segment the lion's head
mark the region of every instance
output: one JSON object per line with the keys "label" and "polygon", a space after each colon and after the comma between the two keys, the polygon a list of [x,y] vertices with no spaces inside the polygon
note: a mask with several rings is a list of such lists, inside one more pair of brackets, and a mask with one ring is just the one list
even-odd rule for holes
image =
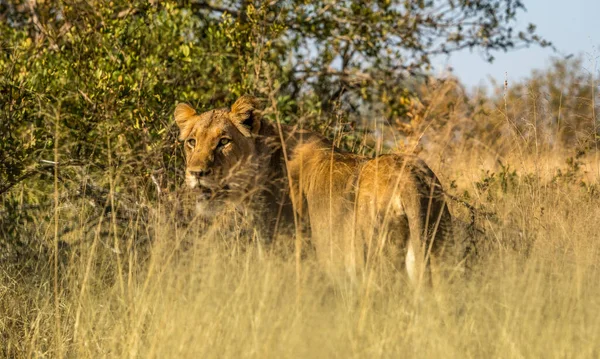
{"label": "lion's head", "polygon": [[260,165],[257,156],[257,140],[261,127],[262,122],[258,108],[258,100],[250,96],[242,96],[231,107],[212,110],[199,114],[190,106],[182,103],[176,106],[174,117],[180,131],[179,139],[184,142],[186,162],[185,178],[188,188],[198,191],[200,198],[207,199],[221,197],[236,191],[242,191],[253,182],[252,178],[256,176],[256,170]]}

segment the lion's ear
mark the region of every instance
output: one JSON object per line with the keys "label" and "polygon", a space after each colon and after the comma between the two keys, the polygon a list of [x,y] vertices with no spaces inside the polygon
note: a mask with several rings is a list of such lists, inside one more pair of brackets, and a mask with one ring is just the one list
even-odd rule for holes
{"label": "lion's ear", "polygon": [[237,100],[231,107],[231,119],[234,124],[245,136],[255,135],[259,133],[261,127],[260,100],[257,98],[252,96],[244,95]]}
{"label": "lion's ear", "polygon": [[194,109],[188,105],[184,103],[179,103],[176,107],[174,114],[175,121],[179,127],[180,131],[179,139],[181,140],[186,139],[192,129],[192,125],[191,120],[196,113]]}

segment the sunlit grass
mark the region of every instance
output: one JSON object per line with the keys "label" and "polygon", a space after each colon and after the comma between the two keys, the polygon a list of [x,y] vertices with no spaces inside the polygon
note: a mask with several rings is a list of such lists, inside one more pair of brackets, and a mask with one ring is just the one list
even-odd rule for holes
{"label": "sunlit grass", "polygon": [[[282,238],[270,248],[259,245],[234,226],[210,232],[196,219],[189,225],[177,219],[178,212],[169,210],[170,203],[155,204],[145,222],[119,223],[118,239],[122,244],[120,254],[113,249],[112,216],[96,220],[84,236],[84,219],[63,210],[60,215],[82,223],[62,239],[73,244],[59,271],[59,291],[60,339],[56,340],[52,261],[42,256],[32,269],[19,271],[9,267],[0,271],[0,335],[4,357],[56,357],[59,347],[64,356],[85,358],[118,357],[195,358],[204,357],[590,357],[598,356],[600,335],[600,244],[597,230],[600,220],[599,195],[575,183],[551,183],[552,165],[538,179],[519,169],[504,191],[501,180],[482,188],[486,174],[479,167],[469,170],[468,160],[453,169],[464,177],[455,179],[471,193],[472,201],[496,212],[496,218],[480,218],[477,251],[465,279],[446,281],[417,294],[403,273],[373,267],[353,284],[329,278],[317,264],[308,242],[305,246],[299,279],[295,264],[293,238]],[[453,212],[459,217],[457,235],[465,235],[460,220],[468,221],[459,204],[453,203]],[[39,227],[37,235],[48,237],[48,223]],[[122,273],[117,271],[117,255],[122,263]]]}

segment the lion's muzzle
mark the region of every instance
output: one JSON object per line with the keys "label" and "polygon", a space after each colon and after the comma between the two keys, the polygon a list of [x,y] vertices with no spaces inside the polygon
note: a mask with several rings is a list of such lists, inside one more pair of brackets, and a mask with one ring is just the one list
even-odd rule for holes
{"label": "lion's muzzle", "polygon": [[212,168],[211,170],[210,168],[205,170],[189,171],[189,173],[197,178],[201,178],[206,177],[212,174]]}
{"label": "lion's muzzle", "polygon": [[189,189],[193,189],[198,187],[205,188],[210,190],[215,186],[214,181],[211,176],[213,172],[211,168],[204,170],[192,170],[190,169],[186,170],[186,183]]}

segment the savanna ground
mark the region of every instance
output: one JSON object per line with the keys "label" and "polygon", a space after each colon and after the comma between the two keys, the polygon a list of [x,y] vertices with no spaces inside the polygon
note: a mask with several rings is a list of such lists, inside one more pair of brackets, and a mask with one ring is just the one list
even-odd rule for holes
{"label": "savanna ground", "polygon": [[[241,225],[219,223],[208,226],[193,219],[189,225],[176,218],[182,215],[170,201],[137,200],[146,207],[123,219],[116,210],[93,216],[93,202],[64,198],[62,186],[57,186],[59,201],[50,219],[30,222],[30,235],[52,243],[58,239],[69,245],[55,258],[51,248],[25,267],[3,266],[0,276],[0,323],[3,357],[226,357],[597,357],[600,353],[600,244],[599,240],[600,202],[598,195],[598,158],[592,154],[563,163],[560,155],[524,153],[493,161],[483,152],[464,152],[453,158],[435,153],[427,158],[452,193],[469,193],[469,201],[486,210],[475,211],[475,230],[471,226],[471,213],[459,202],[450,202],[457,219],[457,234],[472,242],[467,275],[463,280],[442,280],[431,290],[415,294],[404,274],[375,266],[369,269],[356,286],[332,281],[320,270],[306,241],[298,272],[293,240],[282,238],[270,247],[261,247]],[[127,179],[114,172],[106,180],[115,187]],[[114,191],[105,197],[116,201]]]}
{"label": "savanna ground", "polygon": [[[273,7],[262,2],[44,1],[0,1],[0,274],[0,358],[111,357],[199,358],[205,357],[600,357],[600,137],[597,70],[583,59],[559,60],[519,83],[495,86],[492,92],[468,93],[454,78],[436,79],[427,72],[429,56],[456,51],[469,45],[488,54],[526,44],[549,45],[530,28],[519,34],[511,30],[522,5],[513,1],[479,0],[445,8],[426,2],[373,2],[372,7],[344,3],[289,1]],[[281,237],[270,246],[259,245],[245,216],[208,223],[194,216],[182,194],[183,162],[172,115],[176,103],[184,100],[202,110],[228,105],[245,92],[266,98],[265,117],[318,130],[347,150],[372,155],[380,151],[418,153],[436,172],[449,195],[456,235],[467,247],[466,272],[439,279],[433,287],[416,292],[403,273],[382,262],[371,265],[355,284],[328,277],[318,265],[308,237],[304,236],[299,254],[293,237]]]}

